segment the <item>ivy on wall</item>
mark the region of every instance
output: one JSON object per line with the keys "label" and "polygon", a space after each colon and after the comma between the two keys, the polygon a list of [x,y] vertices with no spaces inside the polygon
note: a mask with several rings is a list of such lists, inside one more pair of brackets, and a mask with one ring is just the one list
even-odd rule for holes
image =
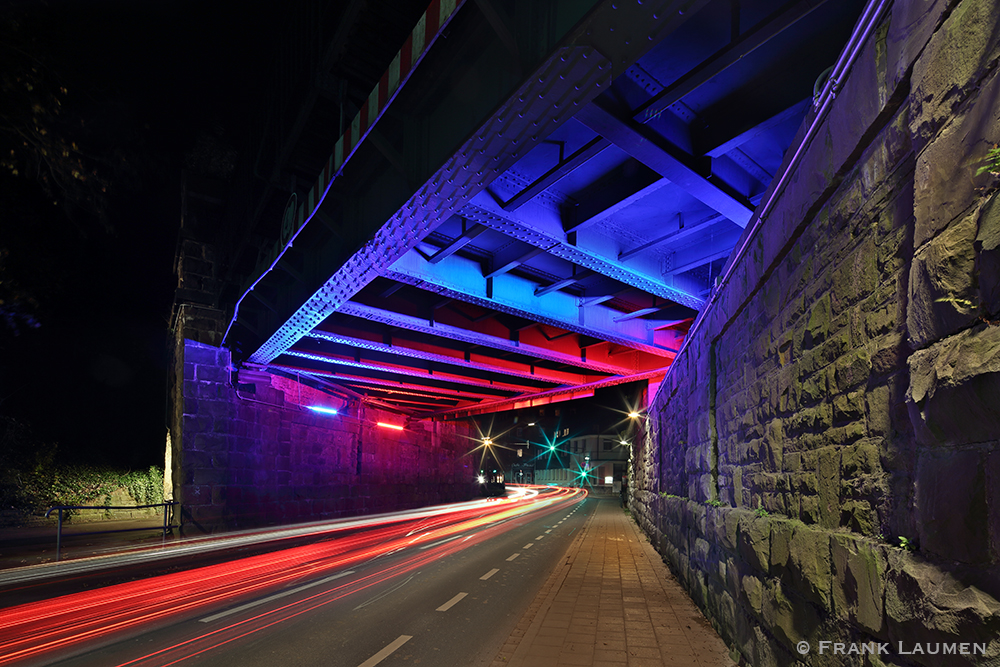
{"label": "ivy on wall", "polygon": [[146,470],[121,470],[110,466],[65,464],[57,462],[57,445],[38,440],[25,425],[6,417],[0,419],[0,508],[15,515],[37,515],[56,505],[111,505],[111,493],[123,488],[136,506],[163,502],[163,467],[151,466]]}

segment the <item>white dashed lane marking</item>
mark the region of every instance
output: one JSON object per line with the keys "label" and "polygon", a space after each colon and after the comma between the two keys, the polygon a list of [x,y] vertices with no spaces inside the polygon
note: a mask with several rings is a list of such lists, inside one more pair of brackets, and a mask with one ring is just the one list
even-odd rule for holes
{"label": "white dashed lane marking", "polygon": [[467,593],[463,592],[458,594],[444,604],[438,607],[435,611],[443,612],[448,610],[460,601],[467,596]]}
{"label": "white dashed lane marking", "polygon": [[373,667],[381,662],[404,644],[410,640],[412,636],[406,635],[402,635],[363,663],[358,667]]}
{"label": "white dashed lane marking", "polygon": [[253,601],[237,607],[200,619],[200,622],[207,623],[269,602],[329,582],[354,573],[354,571],[345,571],[295,588],[279,592],[268,597]]}

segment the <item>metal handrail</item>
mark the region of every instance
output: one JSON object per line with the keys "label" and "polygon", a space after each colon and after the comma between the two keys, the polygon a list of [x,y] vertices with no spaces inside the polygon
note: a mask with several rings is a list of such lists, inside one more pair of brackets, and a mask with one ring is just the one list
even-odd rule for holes
{"label": "metal handrail", "polygon": [[[168,519],[170,507],[181,504],[176,501],[165,501],[165,502],[146,505],[114,506],[105,505],[97,506],[75,506],[65,505],[53,506],[45,513],[47,519],[53,511],[58,511],[56,554],[56,562],[61,560],[61,550],[63,515],[63,510],[92,509],[108,510],[127,509],[139,509],[157,507],[163,507],[162,541],[164,542],[169,529]],[[74,533],[77,536],[83,536],[135,531],[145,531],[152,530],[152,527],[132,528]]]}

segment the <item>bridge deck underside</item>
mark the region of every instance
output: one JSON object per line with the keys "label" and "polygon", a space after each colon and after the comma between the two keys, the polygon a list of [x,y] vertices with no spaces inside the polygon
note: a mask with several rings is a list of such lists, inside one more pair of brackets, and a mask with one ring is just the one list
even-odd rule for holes
{"label": "bridge deck underside", "polygon": [[[814,85],[848,39],[861,2],[722,0],[639,4],[603,1],[569,10],[556,3],[486,0],[457,6],[443,36],[430,45],[413,74],[332,177],[325,198],[301,191],[305,223],[294,243],[246,297],[240,310],[234,337],[251,362],[316,375],[416,416],[448,418],[588,395],[601,386],[662,378],[772,179],[810,106]],[[306,184],[316,182],[316,166],[290,164]]]}

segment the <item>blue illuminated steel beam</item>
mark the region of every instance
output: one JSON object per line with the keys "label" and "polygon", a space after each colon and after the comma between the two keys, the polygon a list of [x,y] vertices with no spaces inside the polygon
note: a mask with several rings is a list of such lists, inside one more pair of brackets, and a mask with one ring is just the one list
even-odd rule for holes
{"label": "blue illuminated steel beam", "polygon": [[662,279],[658,262],[643,264],[635,262],[627,266],[620,263],[614,248],[603,239],[591,243],[583,242],[578,238],[576,245],[570,243],[564,231],[560,212],[553,207],[541,204],[535,201],[529,202],[515,213],[506,212],[486,193],[477,196],[462,209],[461,216],[488,226],[495,230],[540,248],[546,248],[548,253],[584,268],[611,278],[656,296],[699,309],[703,303],[703,299],[686,290],[665,283]]}
{"label": "blue illuminated steel beam", "polygon": [[525,252],[516,248],[510,249],[506,247],[492,259],[488,272],[483,275],[487,279],[492,278],[507,272],[519,266],[544,253],[548,249],[542,248],[534,248]]}
{"label": "blue illuminated steel beam", "polygon": [[727,258],[732,253],[732,244],[730,247],[703,255],[693,259],[686,260],[671,268],[671,274],[680,274],[721,259]]}
{"label": "blue illuminated steel beam", "polygon": [[754,212],[746,204],[712,183],[654,141],[654,137],[630,119],[623,119],[593,103],[580,110],[574,117],[593,131],[610,140],[627,153],[686,191],[692,196],[728,218],[744,229]]}
{"label": "blue illuminated steel beam", "polygon": [[754,51],[792,26],[829,0],[792,0],[759,23],[747,30],[731,43],[701,63],[662,91],[654,98],[637,110],[634,116],[635,121],[644,123],[648,122],[688,95],[749,55]]}
{"label": "blue illuminated steel beam", "polygon": [[702,219],[685,227],[675,230],[637,247],[619,253],[618,257],[620,261],[625,261],[640,254],[648,249],[667,242],[677,243],[695,234],[701,233],[710,225],[725,218],[720,214],[715,214]]}
{"label": "blue illuminated steel beam", "polygon": [[611,146],[611,142],[601,137],[596,137],[581,148],[537,179],[501,206],[507,212],[515,210],[531,199],[550,187],[577,168]]}
{"label": "blue illuminated steel beam", "polygon": [[617,323],[613,320],[620,312],[600,305],[582,309],[576,296],[557,291],[541,296],[536,295],[536,282],[508,273],[492,279],[492,295],[487,295],[487,285],[478,262],[455,255],[436,265],[431,265],[417,253],[410,253],[396,262],[387,273],[386,277],[420,287],[434,286],[433,291],[456,299],[583,334],[659,356],[673,356],[671,350],[655,345],[643,323]]}
{"label": "blue illuminated steel beam", "polygon": [[463,233],[433,255],[427,260],[433,263],[437,263],[453,254],[472,241],[478,236],[490,229],[482,224],[477,224],[466,230]]}
{"label": "blue illuminated steel beam", "polygon": [[654,174],[652,178],[640,176],[635,179],[623,179],[601,189],[589,199],[583,201],[568,215],[563,226],[566,233],[575,232],[607,219],[616,213],[628,207],[669,184],[669,180]]}

